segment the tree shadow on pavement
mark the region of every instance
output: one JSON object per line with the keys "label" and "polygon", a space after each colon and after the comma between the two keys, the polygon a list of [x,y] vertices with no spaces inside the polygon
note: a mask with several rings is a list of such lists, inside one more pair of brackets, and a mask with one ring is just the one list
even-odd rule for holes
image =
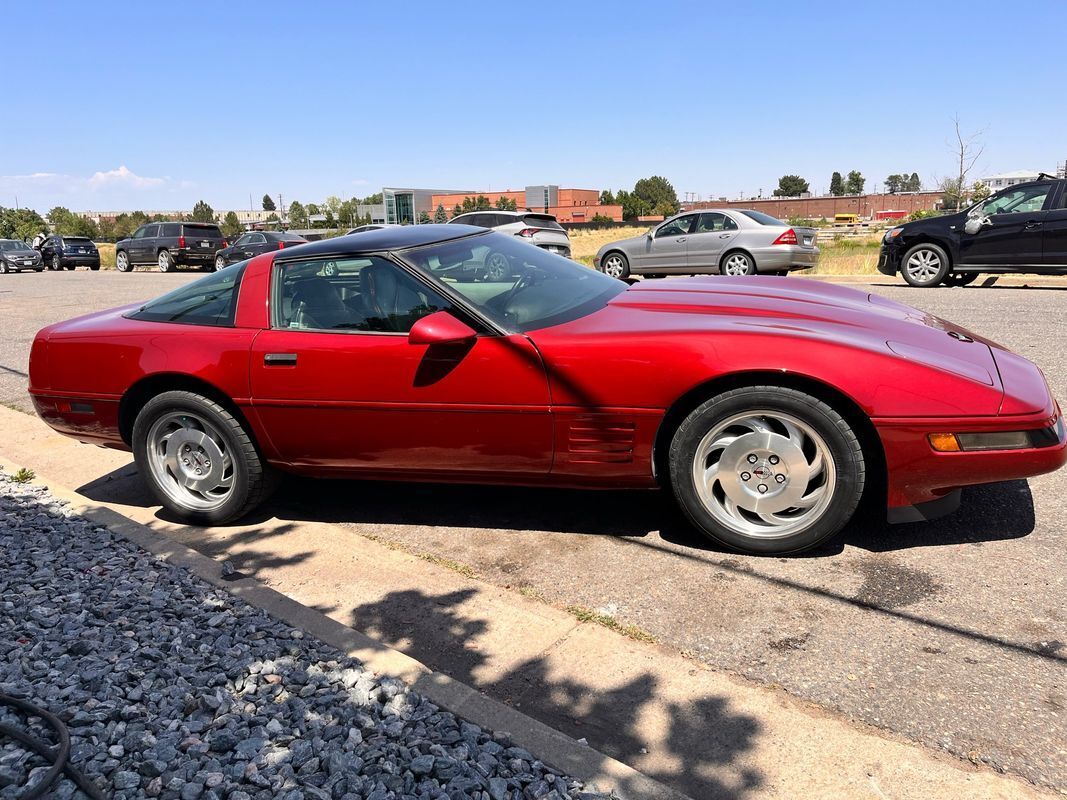
{"label": "tree shadow on pavement", "polygon": [[[724,697],[708,696],[681,703],[657,704],[658,677],[649,671],[620,678],[608,674],[591,675],[586,679],[556,675],[546,654],[501,669],[483,653],[479,640],[488,633],[491,622],[468,614],[462,606],[479,591],[473,587],[437,595],[419,590],[398,591],[352,609],[350,625],[438,670],[576,739],[585,738],[593,748],[638,768],[642,772],[696,799],[743,799],[763,786],[761,775],[736,763],[741,756],[754,748],[761,728],[757,719],[731,711]],[[643,727],[646,714],[666,720],[660,737]],[[647,757],[650,749],[657,751],[654,760]]]}

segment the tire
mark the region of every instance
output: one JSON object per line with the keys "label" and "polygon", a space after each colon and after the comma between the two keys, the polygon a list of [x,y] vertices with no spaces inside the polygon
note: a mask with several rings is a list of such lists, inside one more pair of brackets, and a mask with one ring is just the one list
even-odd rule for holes
{"label": "tire", "polygon": [[929,288],[939,285],[949,273],[951,265],[948,255],[945,250],[936,244],[928,243],[923,243],[910,248],[905,254],[901,263],[901,275],[909,285],[919,288]]}
{"label": "tire", "polygon": [[116,270],[123,273],[130,272],[132,268],[128,255],[125,251],[118,251],[116,254]]}
{"label": "tire", "polygon": [[968,273],[950,272],[944,279],[945,285],[952,287],[961,287],[969,285],[975,281],[979,277],[979,273],[972,272]]}
{"label": "tire", "polygon": [[838,412],[821,400],[794,389],[767,385],[730,390],[703,403],[688,416],[673,435],[669,451],[670,486],[684,513],[707,538],[732,549],[755,554],[784,554],[810,549],[839,532],[855,513],[863,493],[866,477],[865,459],[855,432]]}
{"label": "tire", "polygon": [[756,275],[756,264],[751,255],[742,251],[733,251],[728,253],[723,257],[720,267],[720,274],[732,276],[749,276]]}
{"label": "tire", "polygon": [[8,274],[8,269],[7,265],[4,261],[0,260],[0,274]]}
{"label": "tire", "polygon": [[98,271],[100,270],[100,266],[101,265],[98,264],[94,265],[90,265],[90,267],[89,267],[91,271]]}
{"label": "tire", "polygon": [[[264,501],[276,485],[276,474],[263,460],[249,434],[235,417],[221,405],[201,395],[187,391],[168,391],[154,397],[139,411],[134,425],[132,439],[135,460],[142,476],[160,503],[182,521],[199,525],[217,525],[239,518]],[[206,475],[199,478],[196,469],[203,469]]]}
{"label": "tire", "polygon": [[483,267],[485,271],[485,281],[496,282],[506,280],[511,275],[511,265],[506,255],[498,251],[490,251],[483,260]]}
{"label": "tire", "polygon": [[326,277],[335,277],[339,272],[335,261],[328,261],[323,266],[321,270],[321,274]]}
{"label": "tire", "polygon": [[54,254],[51,261],[51,269],[54,271],[62,271],[62,266],[60,258],[58,255]]}
{"label": "tire", "polygon": [[609,276],[620,280],[624,280],[630,276],[630,269],[628,259],[622,252],[616,251],[611,251],[601,260],[600,271]]}
{"label": "tire", "polygon": [[168,250],[161,250],[157,257],[157,267],[160,272],[166,273],[174,271],[176,267],[176,263],[173,257]]}
{"label": "tire", "polygon": [[214,267],[215,271],[220,271],[226,267],[226,263],[224,257],[220,255],[217,255],[214,262]]}

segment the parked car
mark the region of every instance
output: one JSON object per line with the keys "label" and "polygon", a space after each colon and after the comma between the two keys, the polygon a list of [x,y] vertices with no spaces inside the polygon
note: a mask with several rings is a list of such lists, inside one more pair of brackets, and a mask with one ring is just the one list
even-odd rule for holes
{"label": "parked car", "polygon": [[[569,258],[571,253],[570,241],[566,230],[559,224],[554,216],[547,213],[498,211],[493,210],[461,214],[449,220],[449,224],[472,225],[519,237],[549,252]],[[491,279],[501,279],[511,275],[506,261],[501,254],[490,253],[484,265]]]}
{"label": "parked car", "polygon": [[272,250],[278,250],[307,243],[306,239],[297,235],[279,231],[250,231],[239,236],[232,244],[216,252],[214,264],[216,271],[232,264]]}
{"label": "parked car", "polygon": [[209,223],[177,222],[153,222],[140,226],[131,236],[116,243],[116,268],[121,272],[129,272],[134,266],[156,264],[160,272],[170,272],[181,266],[192,266],[200,268],[210,268],[214,266],[216,253],[228,246],[219,226]]}
{"label": "parked car", "polygon": [[40,273],[44,268],[41,254],[24,241],[13,239],[0,239],[0,274],[11,272],[20,272],[24,270],[32,270]]}
{"label": "parked car", "polygon": [[1067,272],[1067,180],[1045,177],[1040,180],[1011,186],[957,213],[920,219],[891,229],[884,234],[878,268],[885,275],[899,274],[913,287],[931,287],[943,284],[959,286],[971,283],[982,273],[1032,273],[1055,274]]}
{"label": "parked car", "polygon": [[92,270],[100,270],[100,256],[96,246],[92,240],[86,237],[51,235],[44,240],[39,248],[43,264],[49,269],[58,271],[62,269],[73,270],[79,266],[84,266]]}
{"label": "parked car", "polygon": [[735,209],[707,209],[682,213],[666,220],[643,235],[610,243],[601,248],[594,258],[594,267],[610,276],[621,279],[637,274],[656,276],[671,274],[720,274],[734,276],[765,274],[783,275],[792,270],[813,268],[817,263],[819,252],[816,242],[816,229],[794,226],[759,211]]}
{"label": "parked car", "polygon": [[[953,511],[966,485],[1023,478],[1057,469],[1067,461],[1067,429],[1042,373],[1033,363],[947,321],[870,293],[816,281],[698,278],[631,286],[504,234],[461,225],[420,225],[387,229],[272,251],[193,282],[157,299],[48,326],[37,333],[29,360],[29,388],[37,413],[57,431],[90,443],[132,450],[141,475],[163,506],[183,521],[211,526],[239,518],[264,500],[280,471],[320,476],[578,487],[669,488],[694,526],[721,545],[756,553],[785,553],[812,547],[842,529],[863,499],[886,504],[891,521],[917,521]],[[519,274],[505,283],[455,279],[460,264],[480,264],[487,252],[502,252]]]}

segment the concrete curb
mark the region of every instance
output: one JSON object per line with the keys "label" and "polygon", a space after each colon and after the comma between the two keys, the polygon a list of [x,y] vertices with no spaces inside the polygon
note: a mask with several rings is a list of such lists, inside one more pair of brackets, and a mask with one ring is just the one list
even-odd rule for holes
{"label": "concrete curb", "polygon": [[[506,705],[485,696],[473,688],[439,672],[435,672],[422,663],[308,607],[248,576],[233,581],[223,577],[220,563],[105,506],[93,502],[45,476],[38,475],[30,482],[45,487],[56,498],[67,502],[73,512],[171,564],[186,569],[216,587],[225,590],[287,624],[309,634],[364,663],[370,670],[402,679],[432,702],[464,719],[491,730],[508,732],[516,743],[568,775],[605,790],[612,787],[623,800],[687,800],[691,798],[586,745]],[[0,457],[0,469],[12,476],[20,467]]]}

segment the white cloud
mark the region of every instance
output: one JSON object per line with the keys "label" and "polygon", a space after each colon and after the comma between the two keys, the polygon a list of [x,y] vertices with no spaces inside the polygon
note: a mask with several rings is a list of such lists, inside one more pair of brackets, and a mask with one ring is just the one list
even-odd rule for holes
{"label": "white cloud", "polygon": [[87,181],[89,187],[94,188],[117,185],[131,186],[135,188],[143,188],[161,185],[166,182],[167,178],[146,177],[138,175],[130,170],[124,164],[116,169],[94,173]]}

